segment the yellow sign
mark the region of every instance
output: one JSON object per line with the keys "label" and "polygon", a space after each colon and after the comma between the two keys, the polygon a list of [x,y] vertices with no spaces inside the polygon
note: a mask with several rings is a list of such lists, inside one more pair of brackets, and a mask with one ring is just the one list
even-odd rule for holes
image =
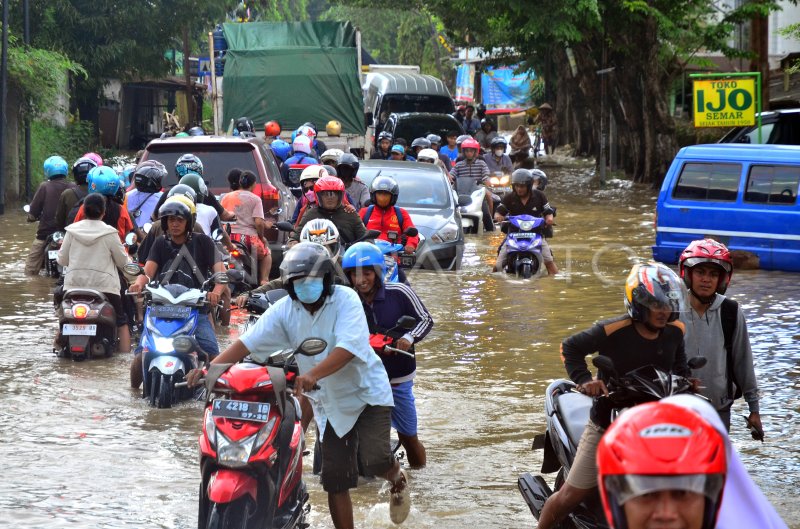
{"label": "yellow sign", "polygon": [[730,79],[695,80],[693,84],[694,102],[694,127],[730,127],[754,125],[756,121],[756,92],[755,79],[737,78]]}

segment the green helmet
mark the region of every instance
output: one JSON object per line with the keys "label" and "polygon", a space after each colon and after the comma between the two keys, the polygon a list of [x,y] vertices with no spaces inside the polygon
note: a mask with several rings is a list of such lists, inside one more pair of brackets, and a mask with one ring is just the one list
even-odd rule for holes
{"label": "green helmet", "polygon": [[180,179],[179,184],[187,185],[195,191],[196,195],[196,203],[203,203],[208,194],[208,189],[203,179],[199,174],[193,172],[189,172]]}

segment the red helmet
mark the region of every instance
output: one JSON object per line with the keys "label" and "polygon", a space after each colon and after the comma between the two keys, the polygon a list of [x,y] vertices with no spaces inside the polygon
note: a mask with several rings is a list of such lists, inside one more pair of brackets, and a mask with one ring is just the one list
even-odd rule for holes
{"label": "red helmet", "polygon": [[652,402],[637,406],[627,411],[614,421],[602,438],[597,449],[598,483],[606,516],[614,529],[627,529],[627,522],[623,507],[626,501],[653,492],[669,490],[683,490],[702,494],[706,497],[702,529],[712,529],[715,525],[722,497],[727,466],[725,438],[698,413],[685,407],[663,402]]}
{"label": "red helmet", "polygon": [[281,127],[277,121],[271,120],[264,125],[265,136],[270,137],[278,137],[281,132]]}
{"label": "red helmet", "polygon": [[339,203],[341,204],[345,191],[345,187],[343,181],[337,177],[328,175],[320,178],[314,183],[314,193],[318,204],[321,208],[322,202],[320,199],[319,193],[323,191],[334,191],[339,193]]}
{"label": "red helmet", "polygon": [[730,253],[725,245],[710,238],[700,240],[696,240],[690,243],[688,247],[681,253],[679,260],[679,272],[681,277],[689,289],[691,289],[691,275],[686,273],[686,268],[691,268],[699,264],[708,263],[715,264],[721,268],[724,274],[717,285],[717,293],[724,294],[730,282],[732,275],[733,265]]}
{"label": "red helmet", "polygon": [[461,147],[462,151],[465,149],[474,149],[477,151],[481,150],[480,149],[480,145],[478,141],[477,141],[473,138],[469,138],[467,139],[466,139],[462,142]]}

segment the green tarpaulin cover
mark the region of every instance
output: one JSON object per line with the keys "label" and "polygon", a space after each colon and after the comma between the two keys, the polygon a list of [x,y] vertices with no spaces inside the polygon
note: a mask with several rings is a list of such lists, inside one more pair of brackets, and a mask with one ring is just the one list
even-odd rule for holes
{"label": "green tarpaulin cover", "polygon": [[226,23],[223,28],[228,47],[225,63],[223,81],[224,124],[243,116],[250,117],[259,128],[268,120],[277,120],[284,130],[293,130],[308,121],[314,121],[322,131],[329,120],[338,120],[342,125],[343,133],[364,134],[363,98],[359,80],[355,28],[348,22],[306,22],[284,23],[257,22],[253,23]]}

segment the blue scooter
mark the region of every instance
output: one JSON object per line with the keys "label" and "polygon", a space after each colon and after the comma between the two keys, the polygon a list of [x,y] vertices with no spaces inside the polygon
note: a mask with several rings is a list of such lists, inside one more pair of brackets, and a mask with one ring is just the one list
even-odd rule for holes
{"label": "blue scooter", "polygon": [[413,268],[416,261],[416,255],[412,253],[405,253],[404,249],[408,238],[418,236],[418,229],[414,227],[408,227],[401,236],[397,231],[389,231],[387,234],[388,241],[381,239],[375,239],[374,243],[380,248],[384,256],[386,270],[383,278],[384,283],[391,282],[397,282],[408,283],[404,273],[401,269]]}
{"label": "blue scooter", "polygon": [[542,232],[545,222],[543,218],[526,215],[518,215],[516,216],[509,216],[507,222],[508,234],[503,244],[508,244],[507,255],[503,268],[506,273],[513,274],[524,279],[528,279],[539,272],[543,262],[541,250],[542,244]]}

